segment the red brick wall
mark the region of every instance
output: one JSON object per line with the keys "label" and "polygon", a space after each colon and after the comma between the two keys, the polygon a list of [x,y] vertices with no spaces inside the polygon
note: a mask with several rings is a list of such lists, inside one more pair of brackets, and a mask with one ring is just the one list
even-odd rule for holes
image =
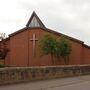
{"label": "red brick wall", "polygon": [[[82,57],[82,44],[79,44],[80,43],[74,42],[74,41],[71,41],[72,44],[72,54],[70,55],[70,64],[81,64],[81,60],[82,58],[81,57]],[[29,58],[30,59],[30,65],[52,65],[52,61],[50,56],[44,56],[44,57],[40,58],[40,53],[38,52],[39,51],[38,46],[36,48],[38,49],[36,51],[38,51],[36,52],[37,54],[36,58],[31,57],[34,56],[32,55],[32,52],[29,52],[30,53],[30,57]],[[45,31],[40,29],[38,30],[38,29],[35,29],[35,30],[29,30],[30,32],[29,33],[29,37],[32,38],[32,35],[33,33],[36,33],[36,37],[39,39],[46,33],[48,33]],[[55,64],[64,64],[63,60],[60,61],[58,60],[57,59],[55,60]],[[29,51],[30,51],[30,49],[32,49],[32,42],[31,41],[29,42],[31,44],[29,45]],[[31,46],[30,46],[31,45]],[[31,50],[32,51],[32,50]],[[33,61],[32,61],[33,60]]]}
{"label": "red brick wall", "polygon": [[0,59],[0,64],[4,64],[4,60],[2,59]]}
{"label": "red brick wall", "polygon": [[80,44],[76,42],[72,41],[72,51],[70,57],[70,64],[82,64],[82,44]]}
{"label": "red brick wall", "polygon": [[[38,65],[36,66],[43,65],[51,65],[52,64],[51,59],[51,57],[50,56],[46,56],[40,57],[41,53],[38,51],[40,51],[38,47],[38,40],[36,43],[36,48],[35,53],[36,51],[36,55],[37,56],[33,57],[33,52],[32,45],[33,47],[32,41],[29,40],[29,64],[30,66],[34,66]],[[45,31],[40,29],[32,29],[34,30],[29,30],[29,39],[31,39],[33,34],[35,33],[36,34],[36,38],[39,40],[45,33]]]}
{"label": "red brick wall", "polygon": [[5,61],[4,63],[7,64],[8,67],[10,64],[10,40],[7,40],[6,43],[7,47],[9,51],[6,56]]}
{"label": "red brick wall", "polygon": [[90,49],[86,47],[83,47],[84,51],[84,59],[83,64],[90,64]]}
{"label": "red brick wall", "polygon": [[[8,61],[10,62],[6,62],[10,64],[10,66],[37,66],[48,65],[52,65],[52,63],[51,56],[49,55],[41,57],[39,56],[41,55],[40,51],[38,47],[38,40],[36,43],[36,55],[37,56],[33,57],[33,50],[32,45],[33,47],[32,41],[29,40],[32,39],[32,35],[35,33],[36,34],[36,38],[39,40],[42,36],[43,37],[44,34],[48,32],[49,31],[46,31],[42,29],[38,28],[39,29],[27,29],[27,30],[17,34],[11,37],[10,38],[10,55],[9,59],[10,58]],[[75,41],[71,41],[72,47],[72,52],[70,56],[70,60],[69,64],[83,64],[83,56],[82,58],[83,53],[83,49],[82,44]],[[63,62],[65,61],[61,60],[54,59],[55,63],[55,65],[60,65],[65,63]],[[85,53],[84,58],[88,58],[89,56],[90,49],[89,51],[88,49],[88,54],[86,54],[87,50],[85,48],[84,52],[85,50],[84,55]],[[89,60],[89,59],[86,60],[88,61],[84,63],[90,63]],[[57,35],[56,37],[58,37]]]}
{"label": "red brick wall", "polygon": [[28,31],[23,31],[25,32],[22,32],[18,34],[16,34],[16,35],[11,37],[10,42],[10,66],[27,66],[28,62]]}

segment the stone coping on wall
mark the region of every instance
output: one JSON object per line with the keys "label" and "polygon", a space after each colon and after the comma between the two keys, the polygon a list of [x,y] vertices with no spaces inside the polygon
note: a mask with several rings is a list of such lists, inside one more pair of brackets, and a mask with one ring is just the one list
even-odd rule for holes
{"label": "stone coping on wall", "polygon": [[21,82],[32,81],[38,80],[51,79],[57,78],[68,77],[83,75],[87,75],[90,74],[90,66],[89,64],[87,65],[66,65],[50,66],[43,66],[27,67],[12,67],[0,68],[0,85],[4,84],[8,84]]}
{"label": "stone coping on wall", "polygon": [[32,68],[49,68],[56,67],[54,68],[61,67],[59,68],[68,67],[79,67],[90,66],[90,64],[85,64],[83,65],[62,65],[50,66],[36,66],[24,67],[10,67],[0,68],[0,70],[5,70],[9,69],[7,70],[14,69],[26,69],[29,68],[27,69]]}

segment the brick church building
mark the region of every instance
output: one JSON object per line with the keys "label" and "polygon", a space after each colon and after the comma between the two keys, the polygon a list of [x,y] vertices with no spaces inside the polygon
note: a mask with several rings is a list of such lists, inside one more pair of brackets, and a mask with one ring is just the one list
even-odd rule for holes
{"label": "brick church building", "polygon": [[[90,47],[84,44],[85,43],[81,41],[66,35],[60,33],[50,29],[46,28],[45,26],[36,14],[37,13],[33,12],[25,28],[22,28],[22,29],[11,34],[10,34],[8,38],[4,39],[2,43],[2,41],[0,41],[0,46],[1,44],[3,48],[6,48],[4,47],[8,48],[8,52],[7,53],[3,53],[5,54],[3,59],[2,62],[9,66],[43,66],[52,65],[52,61],[50,55],[46,55],[42,57],[40,57],[40,51],[38,45],[38,41],[42,38],[45,33],[48,33],[53,34],[57,37],[59,37],[63,35],[68,38],[71,42],[72,46],[72,51],[70,56],[69,63],[70,65],[85,64],[90,64]],[[64,61],[63,60],[59,60],[55,59],[55,65],[63,65],[64,63]],[[1,52],[0,57],[2,57],[2,53]],[[5,47],[3,46],[3,42],[4,42]],[[35,54],[35,58],[34,56],[33,54]]]}

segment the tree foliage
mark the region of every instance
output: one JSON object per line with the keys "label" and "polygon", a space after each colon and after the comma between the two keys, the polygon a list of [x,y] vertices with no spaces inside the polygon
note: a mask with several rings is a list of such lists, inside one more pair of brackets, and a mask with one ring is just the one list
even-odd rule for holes
{"label": "tree foliage", "polygon": [[65,62],[65,64],[68,64],[69,60],[69,56],[72,50],[70,41],[63,36],[62,36],[58,39],[54,38],[56,37],[50,34],[47,34],[45,35],[41,38],[39,42],[39,46],[42,52],[42,55],[46,55],[51,54],[52,60],[54,63],[53,57],[57,57],[58,59],[63,58]]}
{"label": "tree foliage", "polygon": [[0,59],[5,59],[6,56],[9,50],[7,47],[7,45],[5,39],[5,34],[6,33],[0,35]]}
{"label": "tree foliage", "polygon": [[50,54],[53,62],[54,64],[53,58],[56,51],[57,46],[57,42],[55,37],[49,34],[46,34],[46,36],[45,34],[39,42],[39,46],[42,52],[42,55],[46,55]]}
{"label": "tree foliage", "polygon": [[66,65],[67,64],[69,63],[69,56],[72,50],[70,41],[63,36],[59,39],[58,44],[58,49],[61,51],[58,52],[59,56],[61,56],[64,60]]}

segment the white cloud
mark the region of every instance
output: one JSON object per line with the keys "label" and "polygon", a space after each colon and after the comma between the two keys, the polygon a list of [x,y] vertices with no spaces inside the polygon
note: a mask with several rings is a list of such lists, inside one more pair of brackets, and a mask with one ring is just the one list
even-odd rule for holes
{"label": "white cloud", "polygon": [[90,0],[0,0],[0,32],[4,32],[8,33],[8,34],[17,30],[24,27],[26,24],[33,10],[35,10],[38,15],[44,23],[47,26],[45,27],[51,28],[58,31],[71,36],[79,39],[83,41],[85,41],[85,43],[90,44],[90,12]]}

